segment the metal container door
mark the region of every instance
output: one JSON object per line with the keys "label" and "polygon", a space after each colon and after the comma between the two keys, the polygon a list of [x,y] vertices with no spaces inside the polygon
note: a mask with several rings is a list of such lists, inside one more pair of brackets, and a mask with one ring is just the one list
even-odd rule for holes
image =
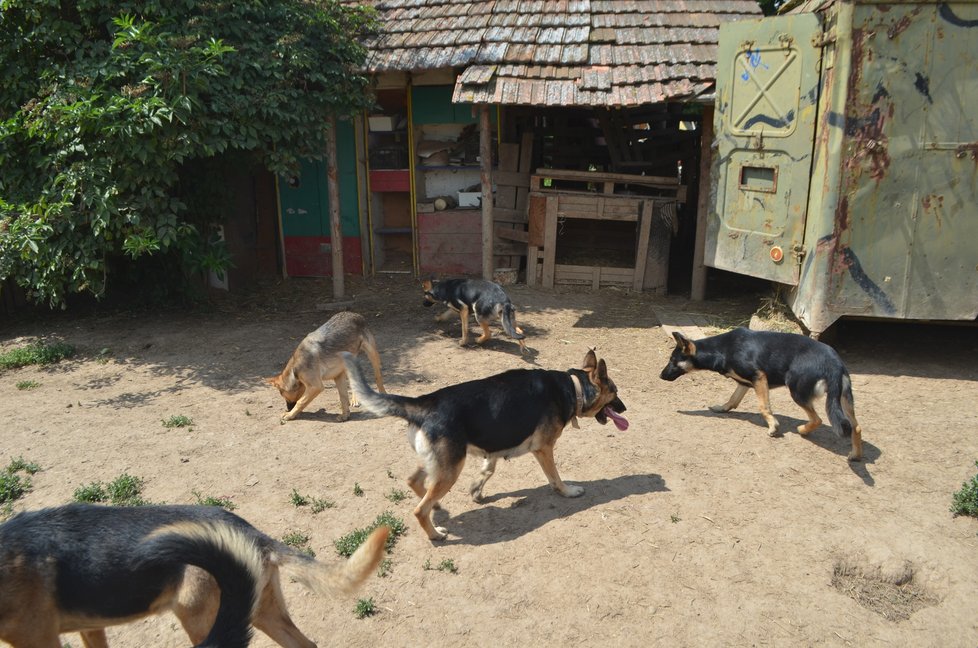
{"label": "metal container door", "polygon": [[714,154],[712,181],[715,197],[710,209],[705,252],[706,265],[788,284],[797,284],[803,247],[819,88],[821,27],[814,13],[725,23],[720,28],[715,123],[717,148]]}

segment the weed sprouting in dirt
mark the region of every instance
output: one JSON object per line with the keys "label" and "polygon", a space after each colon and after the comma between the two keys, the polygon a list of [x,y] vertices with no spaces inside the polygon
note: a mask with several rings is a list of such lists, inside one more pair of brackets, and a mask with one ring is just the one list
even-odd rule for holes
{"label": "weed sprouting in dirt", "polygon": [[25,461],[22,457],[11,458],[10,462],[0,473],[0,505],[9,505],[31,490],[31,480],[17,473],[22,472],[32,476],[41,470],[40,466],[34,462]]}
{"label": "weed sprouting in dirt", "polygon": [[194,424],[192,419],[184,415],[173,415],[166,419],[161,420],[164,427],[169,429],[176,428],[190,427]]}
{"label": "weed sprouting in dirt", "polygon": [[196,504],[208,506],[219,506],[229,511],[233,511],[237,508],[233,501],[227,496],[221,496],[217,497],[209,496],[202,496],[199,491],[194,490],[192,493],[196,500]]}
{"label": "weed sprouting in dirt", "polygon": [[24,380],[16,383],[16,389],[23,391],[30,391],[40,387],[40,383],[34,380]]}
{"label": "weed sprouting in dirt", "polygon": [[380,526],[387,526],[390,530],[386,545],[386,549],[389,553],[393,548],[398,538],[406,532],[406,526],[404,522],[389,512],[384,512],[378,516],[372,524],[361,529],[357,529],[334,541],[334,546],[340,556],[350,557],[369,535]]}
{"label": "weed sprouting in dirt", "polygon": [[[955,516],[964,515],[978,517],[978,473],[969,480],[963,483],[961,489],[953,494],[952,501],[951,511]],[[975,463],[977,469],[978,467],[978,460]]]}
{"label": "weed sprouting in dirt", "polygon": [[358,599],[355,609],[355,614],[358,619],[362,619],[368,616],[371,616],[376,613],[376,606],[372,598],[366,599]]}
{"label": "weed sprouting in dirt", "polygon": [[284,535],[281,542],[300,551],[312,557],[316,556],[314,550],[310,547],[308,545],[311,539],[308,535],[298,531],[291,531]]}
{"label": "weed sprouting in dirt", "polygon": [[450,558],[446,558],[440,562],[437,566],[432,567],[430,559],[426,559],[426,560],[422,567],[424,571],[430,571],[435,570],[447,573],[455,574],[458,572],[458,568],[454,562],[454,560]]}
{"label": "weed sprouting in dirt", "polygon": [[319,513],[326,509],[335,507],[335,502],[326,498],[319,498],[300,494],[296,489],[292,489],[290,496],[290,502],[293,506],[298,507],[310,506],[310,509],[313,514]]}
{"label": "weed sprouting in dirt", "polygon": [[62,342],[48,343],[37,342],[26,346],[10,350],[0,354],[0,369],[5,370],[18,368],[31,365],[44,365],[56,363],[75,354],[75,348],[71,345]]}
{"label": "weed sprouting in dirt", "polygon": [[408,494],[404,490],[398,489],[393,489],[384,497],[393,503],[397,503],[402,501],[408,497]]}
{"label": "weed sprouting in dirt", "polygon": [[359,484],[360,483],[355,483],[353,489],[353,494],[358,497],[362,497],[364,494],[364,492],[362,488]]}
{"label": "weed sprouting in dirt", "polygon": [[384,558],[380,563],[378,569],[378,577],[382,578],[388,576],[392,571],[392,560],[389,558]]}

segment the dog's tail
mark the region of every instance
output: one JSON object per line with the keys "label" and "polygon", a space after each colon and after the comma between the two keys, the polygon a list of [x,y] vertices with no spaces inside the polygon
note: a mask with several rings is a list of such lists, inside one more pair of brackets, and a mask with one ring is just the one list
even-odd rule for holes
{"label": "dog's tail", "polygon": [[155,565],[187,564],[196,566],[210,573],[217,582],[221,592],[219,609],[211,630],[203,642],[199,644],[199,648],[244,648],[249,645],[252,635],[252,617],[258,598],[263,569],[261,551],[254,538],[244,530],[230,525],[213,522],[196,521],[175,523],[157,530],[140,545],[136,561],[139,567],[151,568]]}
{"label": "dog's tail", "polygon": [[[831,378],[827,386],[826,397],[826,409],[833,429],[839,437],[851,437],[853,430],[853,422],[847,412],[852,410],[854,404],[850,377],[845,371],[841,371]],[[849,408],[843,407],[843,398],[849,403]]]}
{"label": "dog's tail", "polygon": [[526,353],[527,349],[523,332],[515,323],[515,309],[512,303],[507,302],[503,306],[500,316],[500,320],[505,331],[509,336],[517,341],[520,347],[521,353]]}
{"label": "dog's tail", "polygon": [[406,405],[411,399],[407,397],[391,394],[376,392],[367,384],[354,356],[348,352],[342,351],[340,355],[346,367],[348,379],[360,402],[366,409],[375,414],[397,416],[405,419],[409,418]]}
{"label": "dog's tail", "polygon": [[503,305],[500,318],[504,331],[512,338],[518,340],[522,340],[526,338],[521,329],[518,328],[515,323],[515,309],[511,302]]}
{"label": "dog's tail", "polygon": [[356,590],[378,567],[383,557],[387,540],[390,530],[388,526],[380,526],[367,537],[349,559],[338,565],[327,565],[319,562],[306,555],[291,551],[277,555],[277,562],[285,573],[312,591],[322,595],[349,594]]}

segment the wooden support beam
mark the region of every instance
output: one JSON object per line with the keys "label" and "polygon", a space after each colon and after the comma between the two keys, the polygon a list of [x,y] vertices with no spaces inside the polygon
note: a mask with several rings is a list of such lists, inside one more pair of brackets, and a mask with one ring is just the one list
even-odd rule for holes
{"label": "wooden support beam", "polygon": [[481,201],[482,217],[482,274],[484,279],[492,281],[493,277],[493,234],[494,228],[493,217],[491,136],[489,106],[483,103],[479,108]]}
{"label": "wooden support beam", "polygon": [[330,238],[332,258],[332,270],[333,300],[343,299],[345,290],[344,285],[343,250],[342,232],[340,216],[340,205],[337,164],[337,154],[336,121],[335,116],[329,116],[328,121],[327,144],[327,176],[330,222]]}
{"label": "wooden support beam", "polygon": [[702,301],[705,297],[707,274],[707,269],[704,262],[705,250],[705,243],[711,181],[710,177],[712,165],[712,144],[714,137],[714,109],[712,105],[704,106],[702,121],[700,148],[700,157],[694,252],[691,285],[691,299],[695,301]]}

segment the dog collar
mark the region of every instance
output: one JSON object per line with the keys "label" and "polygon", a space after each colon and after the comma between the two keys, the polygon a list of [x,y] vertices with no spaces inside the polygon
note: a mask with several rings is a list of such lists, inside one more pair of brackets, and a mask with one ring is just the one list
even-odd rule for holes
{"label": "dog collar", "polygon": [[570,377],[574,386],[576,402],[576,406],[575,413],[570,422],[575,429],[579,429],[578,416],[581,416],[584,406],[583,390],[579,378],[575,375],[570,373]]}

